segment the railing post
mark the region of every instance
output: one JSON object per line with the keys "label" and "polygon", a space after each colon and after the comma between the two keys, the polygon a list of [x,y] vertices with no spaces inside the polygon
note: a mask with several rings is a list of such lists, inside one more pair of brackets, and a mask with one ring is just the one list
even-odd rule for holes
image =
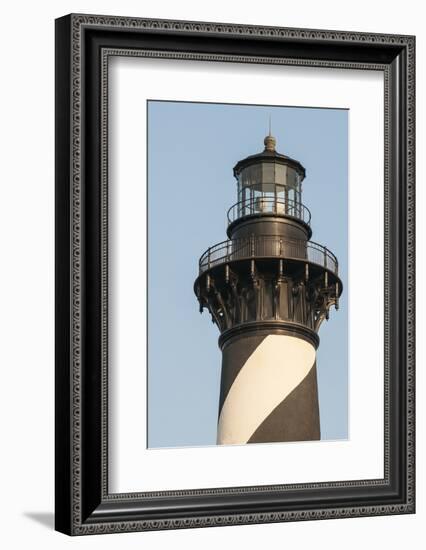
{"label": "railing post", "polygon": [[255,253],[254,242],[254,236],[252,233],[250,238],[251,240],[251,255],[253,258]]}
{"label": "railing post", "polygon": [[209,248],[208,251],[208,269],[210,269],[211,257],[211,248]]}
{"label": "railing post", "polygon": [[324,247],[324,267],[327,268],[327,249],[328,248]]}
{"label": "railing post", "polygon": [[229,241],[228,239],[226,247],[226,251],[227,261],[229,261]]}

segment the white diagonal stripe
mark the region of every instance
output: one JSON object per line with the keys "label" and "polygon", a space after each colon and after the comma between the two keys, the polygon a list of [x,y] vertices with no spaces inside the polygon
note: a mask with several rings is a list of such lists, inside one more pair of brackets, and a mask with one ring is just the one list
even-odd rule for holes
{"label": "white diagonal stripe", "polygon": [[219,419],[217,444],[242,444],[247,442],[259,426],[269,415],[305,378],[315,363],[315,350],[313,346],[300,338],[284,335],[268,335],[255,350],[247,360],[236,377],[223,404]]}

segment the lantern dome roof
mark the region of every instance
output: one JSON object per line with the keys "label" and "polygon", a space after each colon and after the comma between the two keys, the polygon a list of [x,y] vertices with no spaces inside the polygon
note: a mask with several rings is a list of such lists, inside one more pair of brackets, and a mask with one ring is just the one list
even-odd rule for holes
{"label": "lantern dome roof", "polygon": [[276,138],[269,133],[264,139],[265,148],[262,152],[249,156],[237,162],[233,170],[235,178],[237,177],[244,168],[251,165],[265,161],[274,162],[290,166],[294,169],[301,175],[302,179],[305,178],[306,170],[299,161],[276,151]]}

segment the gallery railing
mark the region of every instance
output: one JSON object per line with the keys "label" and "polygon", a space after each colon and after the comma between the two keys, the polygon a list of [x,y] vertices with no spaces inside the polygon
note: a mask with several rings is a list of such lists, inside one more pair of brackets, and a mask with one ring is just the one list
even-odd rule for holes
{"label": "gallery railing", "polygon": [[255,198],[245,199],[231,206],[227,214],[229,224],[242,217],[250,215],[259,214],[284,216],[288,216],[296,218],[304,222],[309,225],[311,217],[309,209],[299,202],[293,200],[270,197],[257,197]]}
{"label": "gallery railing", "polygon": [[338,262],[336,256],[329,250],[325,247],[312,241],[294,240],[287,239],[280,236],[270,235],[253,236],[224,241],[209,248],[201,257],[199,261],[199,267],[200,273],[218,265],[233,261],[254,258],[276,258],[306,260],[306,261],[320,265],[338,274]]}

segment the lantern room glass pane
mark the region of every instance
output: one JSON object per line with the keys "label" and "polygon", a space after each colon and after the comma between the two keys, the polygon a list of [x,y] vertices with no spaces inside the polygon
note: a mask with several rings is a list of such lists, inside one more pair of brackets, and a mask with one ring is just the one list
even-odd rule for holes
{"label": "lantern room glass pane", "polygon": [[265,183],[275,183],[275,163],[271,162],[265,162],[263,163],[262,164],[262,182]]}
{"label": "lantern room glass pane", "polygon": [[253,185],[262,181],[262,177],[261,166],[260,164],[255,164],[245,168],[240,175],[240,180],[242,187],[249,187]]}
{"label": "lantern room glass pane", "polygon": [[293,169],[289,167],[287,169],[287,178],[286,182],[289,187],[296,188],[298,187],[298,176],[297,172]]}
{"label": "lantern room glass pane", "polygon": [[276,184],[280,185],[284,185],[286,184],[287,170],[287,166],[280,164],[276,163],[275,166],[275,180]]}
{"label": "lantern room glass pane", "polygon": [[264,183],[257,185],[253,186],[253,188],[259,191],[263,194],[267,196],[270,196],[268,195],[274,196],[275,192],[275,187],[276,187],[274,183]]}
{"label": "lantern room glass pane", "polygon": [[281,201],[283,201],[285,198],[285,187],[281,185],[277,185],[276,187],[276,191],[277,199]]}

